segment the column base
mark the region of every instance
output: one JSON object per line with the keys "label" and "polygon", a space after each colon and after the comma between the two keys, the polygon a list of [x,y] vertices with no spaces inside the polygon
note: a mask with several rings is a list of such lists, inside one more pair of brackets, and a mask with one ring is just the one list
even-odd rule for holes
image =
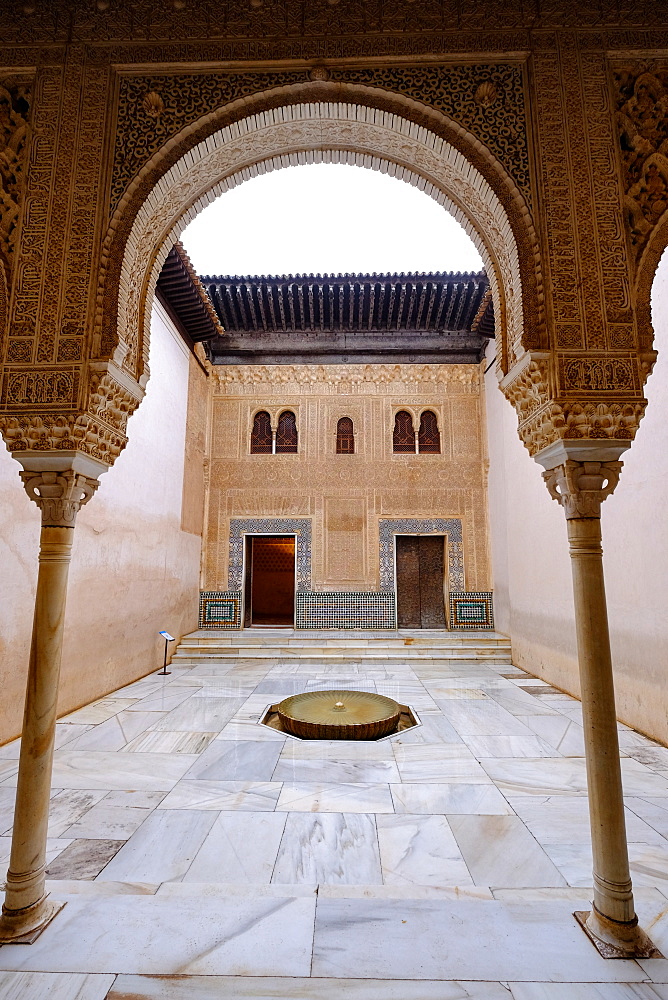
{"label": "column base", "polygon": [[574,916],[601,955],[607,959],[662,958],[664,957],[645,932],[638,926],[637,922],[623,923],[607,919],[594,908],[590,911],[575,911]]}
{"label": "column base", "polygon": [[24,909],[11,911],[3,909],[0,919],[0,944],[31,944],[37,939],[52,920],[64,907],[67,903],[49,900],[46,896],[34,904]]}

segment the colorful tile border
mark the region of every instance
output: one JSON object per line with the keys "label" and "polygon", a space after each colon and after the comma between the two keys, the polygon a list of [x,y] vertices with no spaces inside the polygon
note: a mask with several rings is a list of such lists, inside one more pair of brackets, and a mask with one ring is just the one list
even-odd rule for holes
{"label": "colorful tile border", "polygon": [[394,592],[298,592],[296,596],[296,611],[295,628],[300,629],[396,629],[396,602]]}
{"label": "colorful tile border", "polygon": [[448,534],[448,589],[452,592],[463,592],[465,587],[463,557],[462,523],[460,518],[442,518],[419,519],[408,518],[396,519],[385,519],[381,518],[379,522],[380,548],[380,591],[395,591],[395,566],[394,535],[399,534]]}
{"label": "colorful tile border", "polygon": [[239,629],[241,625],[241,591],[223,591],[219,592],[200,592],[199,613],[199,628],[226,629]]}
{"label": "colorful tile border", "polygon": [[296,591],[311,591],[311,568],[312,550],[311,539],[312,535],[310,518],[271,518],[250,519],[231,519],[230,524],[228,587],[230,591],[241,591],[243,584],[243,538],[245,534],[296,534]]}
{"label": "colorful tile border", "polygon": [[449,596],[450,612],[450,621],[449,626],[451,630],[476,629],[494,629],[492,592],[451,592]]}

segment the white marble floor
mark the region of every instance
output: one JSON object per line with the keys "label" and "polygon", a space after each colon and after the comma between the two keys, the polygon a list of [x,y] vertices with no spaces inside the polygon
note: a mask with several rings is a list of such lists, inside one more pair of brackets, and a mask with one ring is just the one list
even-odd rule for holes
{"label": "white marble floor", "polygon": [[[263,632],[261,657],[231,646],[225,656],[188,654],[167,677],[152,675],[62,719],[58,726],[49,844],[49,889],[68,904],[34,945],[0,947],[0,1000],[211,1000],[218,998],[337,1000],[343,993],[357,1000],[668,1000],[668,960],[606,962],[594,950],[571,915],[591,900],[591,862],[579,703],[511,666],[506,656],[458,651],[450,657],[413,649],[427,634],[406,632],[412,655],[370,640],[367,655],[344,634],[318,634],[297,652],[287,641],[292,633]],[[631,863],[639,915],[657,945],[668,955],[668,751],[620,725]],[[257,724],[266,706],[297,690],[349,687],[387,693],[416,708],[423,725],[389,740],[369,744],[296,742]],[[6,866],[9,849],[18,745],[0,747],[0,864]]]}

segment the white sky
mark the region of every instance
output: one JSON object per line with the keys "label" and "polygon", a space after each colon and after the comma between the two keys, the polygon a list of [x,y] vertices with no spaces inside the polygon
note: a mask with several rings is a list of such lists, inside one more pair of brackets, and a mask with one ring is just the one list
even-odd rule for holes
{"label": "white sky", "polygon": [[449,213],[426,194],[407,183],[374,170],[341,164],[316,164],[280,169],[245,182],[218,198],[186,228],[181,239],[199,275],[236,275],[357,272],[478,271],[484,266],[477,251],[464,230]]}

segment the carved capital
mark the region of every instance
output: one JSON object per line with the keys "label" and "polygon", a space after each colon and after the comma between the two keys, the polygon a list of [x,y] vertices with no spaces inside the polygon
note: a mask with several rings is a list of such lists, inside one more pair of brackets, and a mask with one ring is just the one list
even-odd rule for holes
{"label": "carved capital", "polygon": [[600,504],[613,492],[619,479],[623,463],[616,461],[608,462],[567,460],[562,464],[543,472],[543,477],[551,496],[564,508],[566,519],[583,518],[600,518]]}
{"label": "carved capital", "polygon": [[99,485],[98,480],[70,470],[61,471],[44,471],[40,472],[24,471],[20,473],[24,486],[29,497],[40,507],[43,526],[74,527],[77,514],[81,506],[88,502]]}

